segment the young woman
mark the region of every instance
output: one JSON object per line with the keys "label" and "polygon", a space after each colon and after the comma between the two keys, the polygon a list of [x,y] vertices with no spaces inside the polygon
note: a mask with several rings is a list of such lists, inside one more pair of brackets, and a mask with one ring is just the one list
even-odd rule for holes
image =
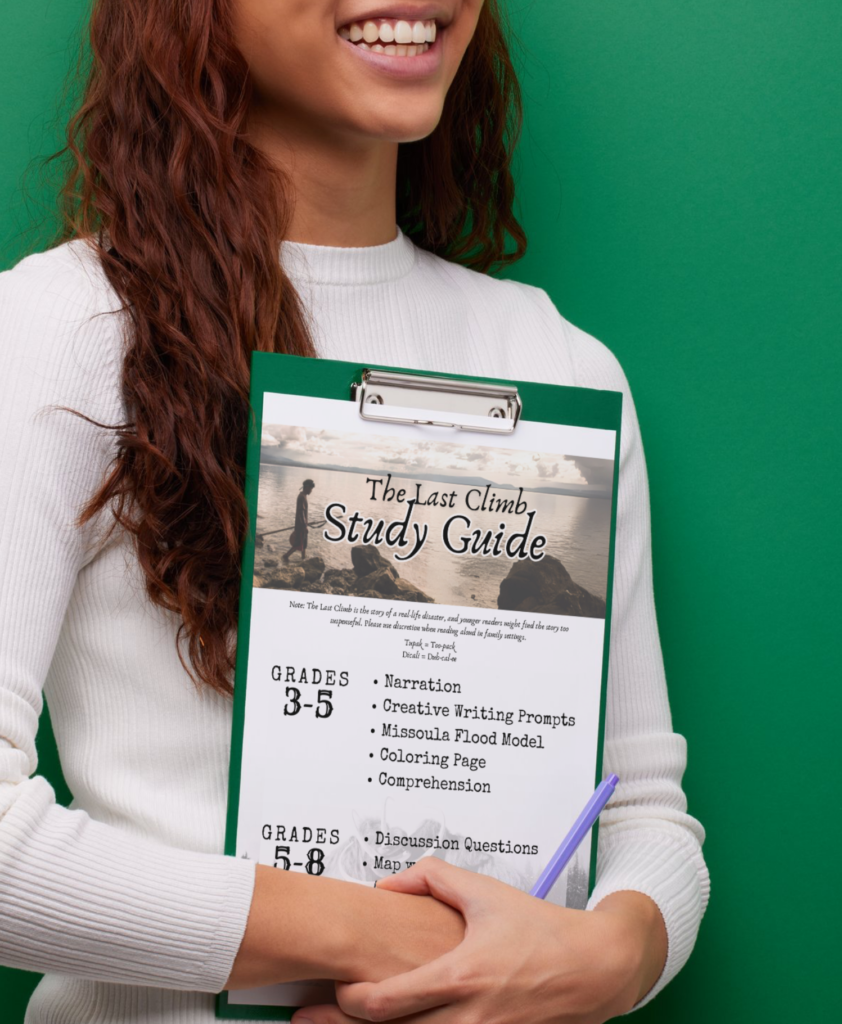
{"label": "young woman", "polygon": [[[0,963],[45,973],[30,1003],[27,1022],[211,1022],[215,991],[300,978],[337,978],[340,1006],[306,1008],[295,1019],[323,1024],[408,1018],[416,1024],[599,1022],[652,998],[679,970],[691,951],[709,893],[700,825],[685,812],[685,741],[672,730],[652,597],[647,482],[637,420],[622,370],[605,347],[564,320],[542,290],[484,273],[521,255],[526,241],[512,210],[511,148],[517,133],[518,93],[496,2],[477,0],[95,0],[91,25],[92,62],[83,101],[69,128],[66,229],[53,248],[30,255],[0,277],[0,472],[3,482],[0,546]],[[263,867],[222,855],[240,552],[247,520],[242,488],[250,353],[255,349],[618,390],[625,393],[604,768],[623,779],[600,827],[597,881],[587,912],[559,908],[431,858],[376,889]],[[73,804],[64,809],[37,770],[34,740],[45,691]]]}
{"label": "young woman", "polygon": [[282,557],[283,563],[288,563],[291,556],[296,551],[300,553],[303,560],[306,552],[309,528],[309,507],[308,498],[315,486],[313,479],[305,479],[296,501],[296,514],[294,526],[290,536],[290,548]]}

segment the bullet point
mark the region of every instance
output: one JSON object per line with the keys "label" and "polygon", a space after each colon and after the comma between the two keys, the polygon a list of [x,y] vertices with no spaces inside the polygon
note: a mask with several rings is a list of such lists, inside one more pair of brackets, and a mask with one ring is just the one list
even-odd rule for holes
{"label": "bullet point", "polygon": [[370,758],[373,758],[374,757],[373,753],[370,753]]}
{"label": "bullet point", "polygon": [[376,678],[374,681],[375,686],[376,685],[378,684],[378,680]]}
{"label": "bullet point", "polygon": [[372,728],[371,731],[372,734],[375,733],[375,729]]}
{"label": "bullet point", "polygon": [[364,837],[364,841],[367,842],[369,841],[369,837]]}
{"label": "bullet point", "polygon": [[374,709],[376,709],[377,705],[375,704],[373,704],[372,707]]}
{"label": "bullet point", "polygon": [[370,776],[368,779],[369,784],[371,781],[372,783],[372,780]]}
{"label": "bullet point", "polygon": [[367,862],[363,862],[363,866],[365,867],[367,866]]}

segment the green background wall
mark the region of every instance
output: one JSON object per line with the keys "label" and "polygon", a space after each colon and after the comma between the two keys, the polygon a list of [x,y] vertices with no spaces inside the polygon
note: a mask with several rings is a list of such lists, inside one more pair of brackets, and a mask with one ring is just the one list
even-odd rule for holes
{"label": "green background wall", "polygon": [[[838,408],[842,306],[842,4],[835,0],[509,0],[526,97],[527,123],[519,160],[520,196],[531,252],[512,275],[545,287],[568,318],[606,342],[620,358],[633,387],[646,446],[652,493],[656,593],[676,729],[688,737],[690,760],[685,782],[691,809],[709,830],[705,852],[712,874],[712,899],[694,955],[681,975],[637,1020],[675,1024],[842,1020],[842,997],[836,978],[840,912],[838,787],[833,784],[842,707],[839,673],[839,547],[831,524],[838,520]],[[28,213],[19,186],[28,161],[52,147],[61,88],[86,3],[80,0],[4,0],[0,48],[0,267],[11,266],[23,251]],[[36,976],[0,971],[2,1020],[18,1023]],[[53,781],[60,778],[43,724],[42,769]]]}

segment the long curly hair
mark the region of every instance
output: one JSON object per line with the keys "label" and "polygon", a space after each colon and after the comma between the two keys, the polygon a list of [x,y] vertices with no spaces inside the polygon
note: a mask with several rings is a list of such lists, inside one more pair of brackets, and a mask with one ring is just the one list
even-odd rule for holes
{"label": "long curly hair", "polygon": [[[180,617],[176,648],[194,683],[231,695],[242,553],[249,522],[244,493],[244,463],[249,417],[249,369],[252,350],[315,356],[300,299],[279,263],[279,245],[287,230],[290,207],[289,183],[245,137],[252,87],[246,62],[233,41],[230,0],[94,0],[82,97],[66,128],[66,144],[49,158],[64,168],[59,193],[62,225],[52,244],[83,237],[92,244],[128,318],[121,387],[128,422],[107,427],[116,434],[116,457],[79,518],[83,523],[106,509],[132,537],[150,600]],[[441,122],[428,138],[399,146],[397,222],[418,246],[485,273],[521,258],[526,237],[515,215],[511,155],[521,126],[521,100],[497,1],[486,0],[473,38],[448,95]]]}

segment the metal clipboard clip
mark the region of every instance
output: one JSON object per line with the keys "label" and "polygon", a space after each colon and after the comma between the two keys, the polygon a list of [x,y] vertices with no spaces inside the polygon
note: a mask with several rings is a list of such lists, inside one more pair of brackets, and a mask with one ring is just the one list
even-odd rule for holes
{"label": "metal clipboard clip", "polygon": [[362,383],[352,385],[352,399],[357,403],[360,416],[367,421],[450,427],[496,434],[512,434],[522,413],[522,403],[517,387],[367,369],[362,372]]}

